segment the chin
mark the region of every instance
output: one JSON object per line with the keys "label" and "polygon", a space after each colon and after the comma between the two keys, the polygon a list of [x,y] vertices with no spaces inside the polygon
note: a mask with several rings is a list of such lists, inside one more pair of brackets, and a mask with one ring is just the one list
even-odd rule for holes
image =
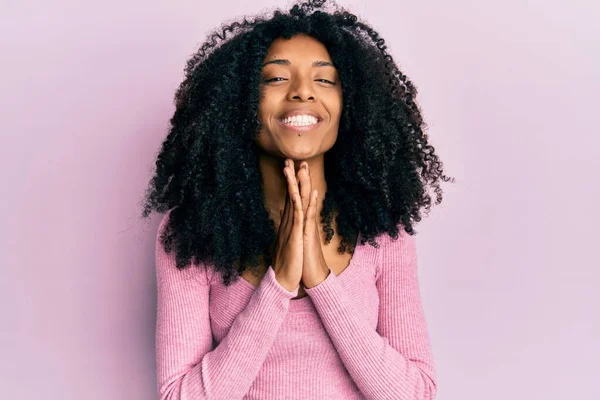
{"label": "chin", "polygon": [[293,160],[298,161],[304,160],[312,158],[321,154],[320,152],[315,151],[312,149],[292,149],[286,148],[288,149],[283,149],[280,152],[283,158],[289,158]]}

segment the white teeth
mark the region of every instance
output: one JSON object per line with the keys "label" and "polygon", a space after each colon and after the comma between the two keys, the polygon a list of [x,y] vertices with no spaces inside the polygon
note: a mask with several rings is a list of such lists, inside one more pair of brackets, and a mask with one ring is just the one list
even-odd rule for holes
{"label": "white teeth", "polygon": [[303,126],[315,124],[318,122],[318,119],[312,116],[308,115],[298,115],[294,116],[282,119],[283,124],[288,124],[294,126]]}

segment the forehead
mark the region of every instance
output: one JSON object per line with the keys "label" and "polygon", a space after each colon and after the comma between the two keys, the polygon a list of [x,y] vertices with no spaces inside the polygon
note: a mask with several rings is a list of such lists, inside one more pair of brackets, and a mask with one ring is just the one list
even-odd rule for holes
{"label": "forehead", "polygon": [[311,37],[303,35],[298,35],[289,39],[281,38],[275,39],[270,46],[264,61],[268,61],[272,59],[281,58],[290,60],[291,63],[298,62],[319,60],[330,61],[330,56],[325,46],[317,40]]}

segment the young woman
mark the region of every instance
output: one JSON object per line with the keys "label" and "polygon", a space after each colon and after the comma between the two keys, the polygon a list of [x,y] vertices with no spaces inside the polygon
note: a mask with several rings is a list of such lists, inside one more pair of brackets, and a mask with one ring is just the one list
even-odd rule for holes
{"label": "young woman", "polygon": [[154,210],[165,214],[160,223],[156,243],[158,299],[156,334],[158,388],[160,399],[433,399],[436,393],[436,377],[426,321],[420,299],[413,221],[419,221],[421,210],[432,207],[427,185],[435,187],[437,205],[443,199],[438,180],[450,181],[442,172],[442,165],[423,131],[424,123],[415,99],[416,89],[395,64],[378,33],[346,10],[323,11],[323,0],[294,5],[288,13],[277,11],[269,18],[245,19],[227,26],[211,37],[187,63],[185,78],[176,94],[176,108],[168,135],[161,148],[144,207],[144,218]]}

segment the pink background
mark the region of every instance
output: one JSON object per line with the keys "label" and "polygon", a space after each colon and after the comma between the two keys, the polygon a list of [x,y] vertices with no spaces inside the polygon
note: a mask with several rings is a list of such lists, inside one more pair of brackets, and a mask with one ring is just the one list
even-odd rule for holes
{"label": "pink background", "polygon": [[[422,295],[437,365],[440,400],[573,399],[600,399],[600,317],[598,243],[599,202],[598,105],[600,58],[599,8],[593,1],[448,1],[408,2],[367,0],[342,3],[372,23],[386,39],[392,55],[418,87],[431,140],[456,184],[444,184],[445,201],[417,226]],[[159,215],[147,223],[139,220],[139,205],[173,109],[172,98],[186,60],[218,23],[274,5],[285,6],[283,1],[118,1],[90,2],[64,1],[6,1],[1,5],[0,37],[2,60],[0,104],[2,182],[0,240],[2,244],[0,287],[0,392],[3,399],[110,399],[145,400],[155,398],[154,330],[155,308],[154,242]]]}

